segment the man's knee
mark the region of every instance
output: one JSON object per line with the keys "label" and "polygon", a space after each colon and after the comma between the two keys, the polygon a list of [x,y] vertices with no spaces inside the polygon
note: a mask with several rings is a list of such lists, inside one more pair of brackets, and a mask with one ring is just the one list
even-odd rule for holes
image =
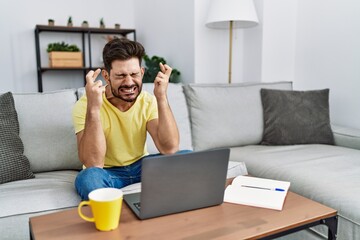
{"label": "man's knee", "polygon": [[94,180],[97,179],[103,175],[101,172],[104,170],[100,168],[88,168],[86,169],[82,169],[84,170],[80,171],[75,180],[75,183],[76,185],[81,184],[79,185],[87,184],[85,185],[95,182]]}
{"label": "man's knee", "polygon": [[83,199],[87,199],[90,192],[96,189],[106,187],[111,187],[111,183],[110,183],[108,174],[107,173],[104,169],[95,167],[91,167],[93,168],[87,168],[81,171],[77,176],[75,180],[75,186],[77,191],[81,197]]}

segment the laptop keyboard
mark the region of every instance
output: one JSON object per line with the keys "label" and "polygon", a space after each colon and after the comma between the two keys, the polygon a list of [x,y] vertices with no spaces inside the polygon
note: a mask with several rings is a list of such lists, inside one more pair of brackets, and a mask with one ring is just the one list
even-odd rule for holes
{"label": "laptop keyboard", "polygon": [[140,202],[136,202],[135,204],[134,202],[134,206],[139,210],[140,210],[141,206]]}

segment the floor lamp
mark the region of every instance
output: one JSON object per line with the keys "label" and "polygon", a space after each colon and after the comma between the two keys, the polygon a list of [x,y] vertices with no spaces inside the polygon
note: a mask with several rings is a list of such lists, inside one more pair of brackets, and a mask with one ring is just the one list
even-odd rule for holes
{"label": "floor lamp", "polygon": [[254,5],[253,0],[213,0],[210,4],[206,26],[210,28],[225,29],[229,29],[229,79],[228,77],[229,84],[231,83],[232,65],[232,34],[233,28],[247,28],[255,26],[258,24],[258,20],[256,12]]}

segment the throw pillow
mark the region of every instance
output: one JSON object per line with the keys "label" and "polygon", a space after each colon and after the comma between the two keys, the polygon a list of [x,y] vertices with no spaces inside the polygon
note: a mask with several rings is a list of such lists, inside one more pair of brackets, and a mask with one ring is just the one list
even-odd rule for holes
{"label": "throw pillow", "polygon": [[261,89],[261,96],[263,108],[264,120],[264,130],[262,142],[263,145],[282,145],[305,144],[334,144],[334,139],[330,124],[329,109],[329,89],[309,91],[289,91],[269,89]]}
{"label": "throw pillow", "polygon": [[34,178],[34,174],[30,171],[30,165],[29,161],[26,156],[23,155],[24,151],[24,147],[22,141],[19,136],[19,126],[17,114],[15,107],[14,100],[11,92],[10,92],[0,95],[0,184],[13,181]]}

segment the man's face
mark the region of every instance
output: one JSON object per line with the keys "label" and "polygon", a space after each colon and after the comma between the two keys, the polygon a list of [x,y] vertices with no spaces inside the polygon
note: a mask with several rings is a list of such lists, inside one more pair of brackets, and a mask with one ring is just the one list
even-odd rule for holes
{"label": "man's face", "polygon": [[118,60],[112,61],[112,68],[108,74],[105,73],[105,79],[111,88],[111,91],[114,96],[115,97],[127,102],[134,102],[140,93],[142,88],[142,78],[144,73],[144,69],[140,66],[138,58],[133,58],[124,61]]}

